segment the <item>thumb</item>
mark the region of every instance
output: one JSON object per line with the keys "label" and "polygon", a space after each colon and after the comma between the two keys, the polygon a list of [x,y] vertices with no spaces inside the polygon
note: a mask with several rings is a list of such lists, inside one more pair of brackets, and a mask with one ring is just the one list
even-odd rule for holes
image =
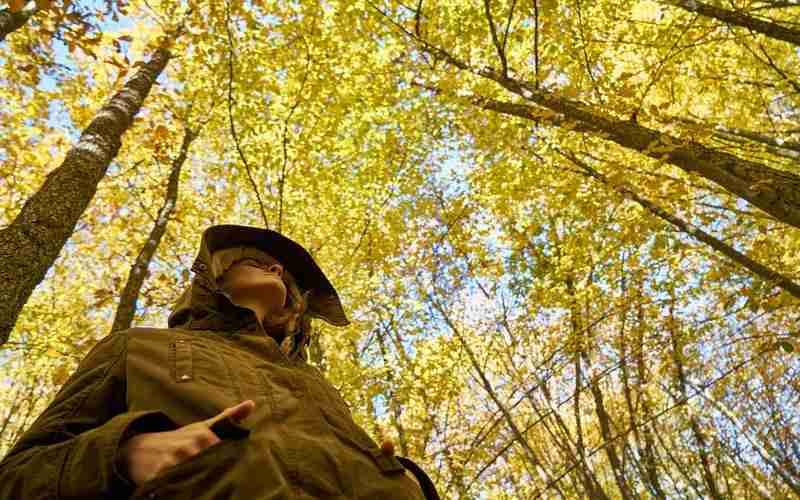
{"label": "thumb", "polygon": [[254,400],[246,400],[234,406],[227,408],[215,416],[205,421],[205,424],[209,427],[213,426],[216,423],[226,418],[230,418],[238,422],[244,419],[251,414],[255,406]]}

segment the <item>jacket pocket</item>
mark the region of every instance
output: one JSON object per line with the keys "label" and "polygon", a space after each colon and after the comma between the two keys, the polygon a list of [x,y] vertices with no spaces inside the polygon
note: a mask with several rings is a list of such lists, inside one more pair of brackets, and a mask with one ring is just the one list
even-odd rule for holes
{"label": "jacket pocket", "polygon": [[360,450],[364,453],[371,457],[381,471],[385,473],[394,473],[406,470],[394,455],[385,455],[371,437],[359,426],[355,423],[350,415],[345,415],[343,412],[322,406],[321,411],[322,414],[333,433],[342,441],[347,444]]}
{"label": "jacket pocket", "polygon": [[225,361],[226,351],[201,337],[183,336],[177,336],[169,342],[169,364],[172,380],[178,384],[192,385],[198,383],[216,386],[232,395],[238,392],[238,386],[233,383],[233,374]]}
{"label": "jacket pocket", "polygon": [[222,354],[212,341],[176,329],[171,335],[137,334],[129,338],[126,362],[126,401],[129,411],[145,411],[160,410],[171,416],[178,425],[185,425],[214,416],[225,408],[238,403],[236,387],[222,358]]}
{"label": "jacket pocket", "polygon": [[180,463],[164,469],[155,477],[138,486],[130,499],[147,498],[168,498],[172,499],[195,498],[217,498],[203,496],[203,484],[217,481],[224,471],[235,465],[237,459],[242,453],[242,448],[248,440],[245,439],[226,439],[204,449],[199,453]]}

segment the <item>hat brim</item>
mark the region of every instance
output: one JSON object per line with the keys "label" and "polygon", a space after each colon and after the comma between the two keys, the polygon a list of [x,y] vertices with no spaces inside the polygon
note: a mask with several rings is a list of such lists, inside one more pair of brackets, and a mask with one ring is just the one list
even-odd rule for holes
{"label": "hat brim", "polygon": [[308,313],[336,326],[345,326],[349,323],[336,290],[307,250],[299,244],[279,233],[268,229],[235,225],[217,225],[206,229],[203,234],[200,253],[195,262],[211,263],[210,257],[215,251],[238,246],[251,246],[267,253],[276,259],[291,273],[301,290],[310,292]]}

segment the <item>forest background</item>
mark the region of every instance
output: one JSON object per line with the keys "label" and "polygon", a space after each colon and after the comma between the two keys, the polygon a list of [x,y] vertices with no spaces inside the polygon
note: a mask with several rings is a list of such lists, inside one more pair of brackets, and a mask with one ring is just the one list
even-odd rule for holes
{"label": "forest background", "polygon": [[354,324],[342,330],[317,324],[309,355],[350,401],[355,417],[376,439],[389,438],[430,473],[444,498],[784,498],[800,495],[800,306],[800,7],[796,2],[736,0],[441,0],[213,1],[131,0],[84,1],[12,0],[0,15],[0,456],[36,417],[89,349],[112,330],[138,325],[165,325],[168,312],[187,282],[202,228],[219,223],[257,224],[281,231],[310,249],[337,287]]}

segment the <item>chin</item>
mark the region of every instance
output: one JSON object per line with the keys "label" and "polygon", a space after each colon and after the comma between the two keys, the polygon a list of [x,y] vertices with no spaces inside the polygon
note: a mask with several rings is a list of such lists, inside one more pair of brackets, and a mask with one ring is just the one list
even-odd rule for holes
{"label": "chin", "polygon": [[239,284],[238,289],[240,294],[247,294],[265,299],[269,302],[284,304],[286,302],[287,292],[286,286],[281,279],[271,276],[264,276],[257,279],[249,280]]}

